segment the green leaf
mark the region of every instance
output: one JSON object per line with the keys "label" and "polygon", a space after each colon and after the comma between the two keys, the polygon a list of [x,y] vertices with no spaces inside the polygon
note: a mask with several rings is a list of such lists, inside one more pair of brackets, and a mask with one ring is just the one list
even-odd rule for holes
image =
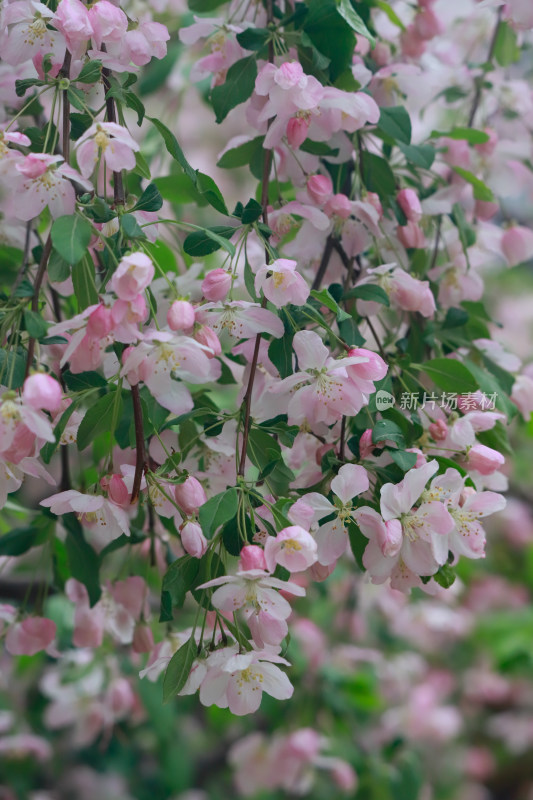
{"label": "green leaf", "polygon": [[499,65],[503,67],[509,66],[520,58],[521,50],[517,42],[517,33],[512,29],[508,23],[500,21],[495,39],[494,52],[494,57]]}
{"label": "green leaf", "polygon": [[228,0],[189,0],[188,5],[190,10],[193,11],[203,13],[211,11],[217,8]]}
{"label": "green leaf", "polygon": [[378,128],[386,134],[396,140],[406,145],[410,145],[411,141],[412,129],[410,117],[406,109],[402,106],[395,106],[393,107],[385,107],[381,109],[380,118],[378,122]]}
{"label": "green leaf", "polygon": [[356,33],[361,35],[368,39],[373,47],[376,45],[376,40],[369,30],[360,16],[354,9],[349,0],[341,0],[337,7],[337,11],[341,16]]}
{"label": "green leaf", "polygon": [[131,210],[132,212],[141,210],[150,212],[157,211],[163,206],[163,199],[159,190],[155,183],[151,183],[144,191],[140,198]]}
{"label": "green leaf", "polygon": [[345,300],[354,297],[366,301],[376,302],[384,305],[388,307],[390,304],[389,297],[385,291],[381,286],[370,284],[362,284],[349,290],[344,296]]}
{"label": "green leaf", "polygon": [[375,0],[375,5],[383,11],[388,17],[390,21],[403,31],[407,30],[404,24],[390,5],[386,0]]}
{"label": "green leaf", "polygon": [[471,145],[487,143],[491,137],[484,131],[476,129],[464,127],[456,127],[447,132],[439,131],[432,131],[431,138],[436,138],[445,137],[456,140],[465,140]]}
{"label": "green leaf", "polygon": [[396,443],[401,448],[405,448],[405,440],[403,432],[398,424],[388,419],[380,419],[375,425],[372,431],[372,442],[375,444],[388,440]]}
{"label": "green leaf", "polygon": [[179,693],[186,683],[190,673],[192,666],[197,654],[197,646],[194,638],[192,635],[189,640],[178,649],[171,659],[166,670],[163,682],[163,703],[166,703]]}
{"label": "green leaf", "polygon": [[161,135],[165,143],[167,150],[174,160],[178,162],[190,179],[196,184],[196,173],[186,158],[181,147],[173,133],[159,120],[151,117],[147,117],[155,126]]}
{"label": "green leaf", "polygon": [[480,179],[471,172],[458,166],[452,166],[452,169],[465,180],[473,186],[474,192],[474,198],[481,201],[488,202],[495,200],[492,190]]}
{"label": "green leaf", "polygon": [[358,526],[350,519],[347,524],[350,546],[356,562],[361,570],[366,571],[362,560],[364,552],[368,543],[368,540],[360,530]]}
{"label": "green leaf", "polygon": [[248,28],[237,34],[236,38],[240,45],[246,50],[255,51],[261,50],[265,45],[272,33],[266,28]]}
{"label": "green leaf", "polygon": [[37,85],[42,86],[45,84],[42,80],[34,78],[29,78],[27,79],[19,79],[15,81],[15,89],[17,97],[23,97],[27,90],[32,87]]}
{"label": "green leaf", "polygon": [[97,60],[91,61],[85,64],[79,74],[74,80],[77,82],[87,83],[91,84],[99,81],[101,76],[102,62]]}
{"label": "green leaf", "polygon": [[65,544],[67,557],[71,576],[86,586],[91,606],[94,606],[101,596],[101,589],[99,579],[99,570],[100,564],[98,555],[86,541],[80,524],[74,514],[66,514],[62,517],[67,533]]}
{"label": "green leaf", "polygon": [[26,361],[20,352],[8,351],[0,348],[0,384],[12,389],[18,389],[23,385],[25,377]]}
{"label": "green leaf", "polygon": [[1,536],[0,537],[0,556],[19,556],[36,546],[43,544],[47,538],[47,530],[34,526],[15,529]]}
{"label": "green leaf", "polygon": [[24,322],[26,330],[31,337],[38,340],[46,336],[48,325],[41,315],[35,312],[26,309],[23,313]]}
{"label": "green leaf", "polygon": [[196,173],[196,186],[199,193],[204,196],[208,203],[218,211],[223,214],[228,215],[228,210],[222,195],[215,181],[209,176],[197,170]]}
{"label": "green leaf", "polygon": [[128,213],[120,217],[120,227],[126,238],[130,240],[145,239],[146,235],[140,226],[133,214]]}
{"label": "green leaf", "polygon": [[70,264],[66,261],[53,249],[51,253],[47,269],[49,278],[53,282],[62,282],[68,279],[71,275]]}
{"label": "green leaf", "polygon": [[226,81],[223,85],[214,87],[211,92],[211,100],[216,117],[217,123],[223,122],[230,110],[248,99],[254,91],[257,74],[257,64],[255,56],[250,56],[239,60],[231,66],[227,73]]}
{"label": "green leaf", "polygon": [[251,140],[242,144],[237,147],[229,149],[222,155],[217,163],[217,167],[228,169],[249,165],[253,158],[259,154],[263,155],[263,148],[264,136],[258,136]]}
{"label": "green leaf", "polygon": [[150,168],[145,158],[140,151],[135,153],[135,158],[136,164],[133,172],[139,175],[143,178],[147,180],[151,180],[151,173]]}
{"label": "green leaf", "polygon": [[67,90],[67,97],[70,104],[80,112],[85,112],[86,108],[85,93],[81,90],[76,88],[71,84]]}
{"label": "green leaf", "polygon": [[269,346],[268,351],[269,357],[280,373],[280,378],[284,379],[293,373],[293,351],[292,344],[295,332],[291,331],[285,333],[280,339],[273,339]]}
{"label": "green leaf", "polygon": [[[308,12],[304,19],[303,30],[319,54],[326,57],[326,61],[317,60],[315,53],[312,54],[314,63],[309,66],[319,70],[329,69],[330,79],[334,82],[337,77],[350,67],[355,44],[355,38],[353,29],[340,13],[335,0],[308,0]],[[308,67],[304,64],[304,70],[309,71]],[[304,38],[301,43],[305,44]]]}
{"label": "green leaf", "polygon": [[40,455],[43,462],[47,464],[49,463],[59,444],[62,435],[67,425],[68,421],[76,409],[78,404],[77,401],[73,401],[63,413],[53,432],[55,437],[55,442],[48,442],[41,448]]}
{"label": "green leaf", "polygon": [[287,493],[289,482],[294,478],[293,474],[283,461],[279,443],[263,429],[255,427],[250,430],[248,442],[248,456],[252,463],[260,470],[259,480],[265,478],[268,486],[275,495],[283,495]]}
{"label": "green leaf", "polygon": [[430,145],[406,145],[398,141],[398,146],[405,156],[408,162],[409,162],[415,166],[430,169],[434,161],[436,153],[435,148]]}
{"label": "green leaf", "polygon": [[103,396],[93,405],[88,410],[82,420],[79,427],[77,437],[77,446],[79,450],[85,449],[99,433],[110,430],[112,421],[115,404],[118,399],[118,408],[116,414],[116,420],[120,419],[122,414],[122,398],[117,396],[117,389]]}
{"label": "green leaf", "polygon": [[238,508],[238,494],[235,488],[233,487],[214,496],[201,506],[199,512],[199,521],[206,538],[210,539],[218,527],[231,519],[236,515]]}
{"label": "green leaf", "polygon": [[214,226],[209,229],[204,229],[195,231],[187,236],[184,242],[183,246],[186,253],[194,257],[198,257],[208,255],[218,250],[222,247],[233,255],[235,252],[234,246],[227,241],[236,232],[237,228],[226,226]]}
{"label": "green leaf", "polygon": [[93,371],[88,371],[74,374],[68,370],[63,372],[62,377],[67,387],[70,391],[77,392],[95,388],[105,388],[107,385],[107,380],[97,372]]}
{"label": "green leaf", "polygon": [[475,379],[467,367],[462,363],[454,359],[446,358],[436,358],[425,363],[421,368],[432,380],[441,389],[446,392],[461,394],[465,393],[474,392],[479,388]]}
{"label": "green leaf", "polygon": [[251,224],[256,221],[260,218],[263,212],[262,207],[256,200],[250,199],[244,207],[241,218],[242,223],[246,225]]}
{"label": "green leaf", "polygon": [[339,307],[336,301],[330,293],[328,289],[326,288],[319,291],[317,290],[311,290],[310,295],[317,301],[322,305],[325,306],[336,314],[340,311]]}
{"label": "green leaf", "polygon": [[192,203],[202,204],[203,200],[196,187],[194,182],[185,174],[180,172],[180,174],[171,175],[154,179],[154,183],[157,187],[163,199],[177,205]]}
{"label": "green leaf", "polygon": [[52,243],[55,249],[59,254],[68,264],[73,265],[77,263],[82,259],[86,252],[92,235],[93,229],[90,223],[79,215],[65,215],[55,220],[51,229],[51,233]]}
{"label": "green leaf", "polygon": [[456,573],[452,566],[448,564],[443,564],[439,569],[433,576],[434,580],[442,587],[446,589],[452,586],[455,581],[456,577]]}
{"label": "green leaf", "polygon": [[193,588],[199,571],[199,560],[186,555],[172,563],[163,577],[162,586],[162,593],[167,592],[170,597],[172,605],[179,608],[183,607],[187,592]]}
{"label": "green leaf", "polygon": [[72,266],[72,280],[75,294],[80,311],[90,306],[98,303],[98,293],[95,282],[95,268],[92,260],[88,256]]}
{"label": "green leaf", "polygon": [[383,199],[396,194],[396,189],[395,177],[388,162],[383,158],[365,150],[361,153],[361,159],[360,166],[362,179],[365,186],[369,191],[376,192]]}
{"label": "green leaf", "polygon": [[389,449],[388,452],[395,463],[405,472],[411,469],[415,466],[417,459],[417,454],[398,449]]}

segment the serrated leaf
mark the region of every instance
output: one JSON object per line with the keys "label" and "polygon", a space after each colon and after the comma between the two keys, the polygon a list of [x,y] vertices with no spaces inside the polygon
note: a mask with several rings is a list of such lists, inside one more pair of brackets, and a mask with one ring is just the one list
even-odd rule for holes
{"label": "serrated leaf", "polygon": [[201,506],[199,512],[199,521],[203,532],[206,538],[210,539],[218,527],[231,519],[236,515],[238,508],[238,494],[235,488],[233,487],[214,496]]}
{"label": "serrated leaf", "polygon": [[131,211],[145,211],[152,212],[157,211],[163,206],[163,199],[159,190],[155,184],[151,183],[144,191],[139,199]]}
{"label": "serrated leaf", "polygon": [[179,693],[186,683],[188,678],[197,653],[197,646],[193,636],[189,640],[178,649],[171,659],[166,670],[163,682],[163,703],[167,703],[171,699]]}
{"label": "serrated leaf", "polygon": [[55,249],[59,254],[68,264],[73,265],[77,263],[82,259],[86,252],[91,238],[93,229],[90,223],[79,215],[65,215],[55,220],[51,229],[51,233],[52,243]]}
{"label": "serrated leaf", "polygon": [[85,64],[78,75],[74,80],[77,82],[88,83],[95,83],[99,80],[101,76],[102,62],[97,60],[92,60]]}
{"label": "serrated leaf", "polygon": [[389,440],[397,444],[401,448],[405,448],[405,440],[403,432],[398,424],[387,418],[377,421],[372,431],[372,442],[376,444],[385,440]]}
{"label": "serrated leaf", "polygon": [[461,394],[474,392],[479,388],[475,379],[472,374],[466,366],[457,360],[448,358],[437,358],[427,362],[422,366],[422,370],[426,373],[439,388],[446,392]]}
{"label": "serrated leaf", "polygon": [[211,94],[211,101],[216,117],[217,123],[223,122],[230,110],[248,99],[254,91],[257,74],[257,64],[255,56],[250,56],[239,60],[231,66],[227,73],[225,84],[213,88]]}
{"label": "serrated leaf", "polygon": [[407,472],[415,466],[417,459],[416,453],[412,453],[401,449],[396,450],[394,449],[389,449],[388,452],[395,463],[405,472]]}
{"label": "serrated leaf", "polygon": [[392,107],[385,107],[380,110],[380,117],[378,123],[378,128],[393,139],[406,145],[410,145],[411,141],[412,129],[410,117],[404,106],[394,106]]}

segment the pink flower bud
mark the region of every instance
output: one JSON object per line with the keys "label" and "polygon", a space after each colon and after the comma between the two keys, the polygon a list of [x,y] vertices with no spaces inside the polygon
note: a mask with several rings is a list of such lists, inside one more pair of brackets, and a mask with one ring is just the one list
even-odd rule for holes
{"label": "pink flower bud", "polygon": [[351,365],[346,368],[349,376],[359,377],[366,380],[377,381],[385,377],[388,367],[385,361],[376,353],[365,348],[351,348],[347,353],[347,357],[363,357],[369,359],[365,362]]}
{"label": "pink flower bud", "polygon": [[53,378],[49,375],[44,373],[37,373],[29,376],[25,381],[22,396],[24,402],[36,410],[46,410],[51,412],[55,412],[61,404],[62,398],[62,390],[60,384]]}
{"label": "pink flower bud", "polygon": [[107,0],[99,0],[90,9],[88,13],[89,19],[93,29],[93,39],[97,47],[100,48],[103,41],[110,42],[119,42],[126,33],[128,26],[128,21],[127,17],[123,11],[112,3]]}
{"label": "pink flower bud", "polygon": [[504,456],[497,451],[482,444],[476,444],[469,449],[467,460],[468,468],[478,472],[482,475],[486,476],[491,474],[498,470],[505,462]]}
{"label": "pink flower bud", "polygon": [[424,40],[429,40],[443,33],[444,28],[442,23],[431,7],[426,6],[422,11],[415,16],[414,23],[415,28],[420,38]]}
{"label": "pink flower bud", "polygon": [[445,150],[441,155],[444,161],[451,165],[468,169],[470,166],[470,148],[468,142],[464,140],[456,140],[445,137],[442,137],[439,141],[439,146],[445,148]]}
{"label": "pink flower bud", "polygon": [[187,330],[193,327],[195,320],[195,313],[193,305],[187,301],[181,300],[175,300],[167,313],[167,322],[170,328],[175,331],[182,330]]}
{"label": "pink flower bud", "polygon": [[422,216],[422,208],[417,193],[412,189],[407,188],[400,191],[397,196],[397,201],[401,209],[409,221],[418,222]]}
{"label": "pink flower bud", "polygon": [[110,685],[107,695],[107,699],[112,710],[115,715],[122,715],[128,712],[133,706],[135,698],[133,690],[129,682],[126,678],[118,678]]}
{"label": "pink flower bud", "polygon": [[121,476],[117,474],[113,474],[109,480],[107,490],[109,499],[116,504],[122,507],[128,506],[130,502],[130,494]]}
{"label": "pink flower bud", "polygon": [[205,491],[199,481],[193,476],[189,476],[183,483],[175,485],[175,495],[176,501],[180,507],[184,510],[187,515],[191,515],[197,513],[199,507],[205,503],[207,499]]}
{"label": "pink flower bud", "polygon": [[336,194],[329,199],[325,205],[324,210],[328,216],[336,216],[346,220],[351,214],[351,201],[345,194]]}
{"label": "pink flower bud", "polygon": [[143,253],[137,252],[124,257],[119,264],[110,281],[110,288],[116,294],[119,299],[126,301],[132,301],[136,299],[138,295],[148,287],[153,280],[154,276],[154,267],[150,258]]}
{"label": "pink flower bud", "polygon": [[391,51],[390,47],[387,43],[383,42],[378,42],[372,52],[372,57],[376,64],[381,67],[385,66],[390,62],[391,58]]}
{"label": "pink flower bud", "polygon": [[87,335],[92,338],[100,339],[109,334],[113,327],[113,322],[111,309],[101,304],[89,315],[87,326]]}
{"label": "pink flower bud", "polygon": [[397,555],[402,545],[403,539],[402,526],[399,520],[396,519],[385,522],[384,528],[378,527],[377,534],[378,544],[383,555],[387,557],[392,557]]}
{"label": "pink flower bud", "polygon": [[435,422],[430,424],[428,429],[430,434],[435,442],[442,441],[446,439],[448,432],[447,425],[445,421],[440,419]]}
{"label": "pink flower bud", "polygon": [[359,444],[360,459],[366,459],[372,454],[373,450],[376,446],[372,441],[372,429],[366,429],[360,437]]}
{"label": "pink flower bud", "polygon": [[368,192],[365,197],[365,201],[372,205],[378,213],[380,218],[383,216],[383,208],[379,197],[380,196],[373,192]]}
{"label": "pink flower bud", "polygon": [[335,784],[343,791],[353,793],[357,786],[358,782],[356,773],[349,763],[340,759],[336,761],[331,770],[331,776]]}
{"label": "pink flower bud", "polygon": [[478,219],[483,221],[487,221],[493,218],[499,210],[499,204],[489,201],[485,201],[475,200],[475,215]]}
{"label": "pink flower bud", "polygon": [[256,545],[246,545],[241,549],[239,571],[258,570],[267,570],[266,560],[265,562],[264,552],[262,548]]}
{"label": "pink flower bud", "polygon": [[335,561],[328,565],[322,565],[317,560],[309,569],[309,574],[312,580],[316,582],[323,582],[331,575],[335,568],[337,562]]}
{"label": "pink flower bud", "polygon": [[416,454],[417,459],[414,468],[417,469],[427,463],[427,458],[425,454],[418,448],[406,448],[406,452],[410,452]]}
{"label": "pink flower bud", "polygon": [[152,631],[148,625],[142,623],[138,623],[135,628],[132,644],[133,653],[143,653],[150,652],[154,646],[154,640]]}
{"label": "pink flower bud", "polygon": [[87,42],[88,39],[92,37],[93,31],[90,21],[87,9],[80,0],[61,0],[58,5],[57,9],[53,22],[54,26],[65,36],[69,50],[75,49],[77,45]]}
{"label": "pink flower bud", "polygon": [[533,256],[533,231],[521,226],[516,226],[507,229],[502,236],[501,245],[502,251],[510,266],[514,266],[530,260]]}
{"label": "pink flower bud", "polygon": [[411,58],[418,58],[423,55],[426,49],[426,44],[423,38],[419,34],[414,24],[410,24],[402,33],[400,39],[403,56],[404,55]]}
{"label": "pink flower bud", "polygon": [[232,279],[231,274],[221,268],[217,268],[207,273],[201,285],[202,293],[206,299],[213,302],[217,302],[225,299],[231,287]]}
{"label": "pink flower bud", "polygon": [[203,325],[194,331],[193,338],[201,344],[209,348],[212,352],[207,351],[206,355],[209,359],[220,355],[222,351],[220,341],[215,331],[207,325]]}
{"label": "pink flower bud", "polygon": [[331,195],[333,190],[333,185],[330,177],[326,175],[317,174],[319,175],[312,175],[307,182],[307,192],[312,200],[319,205],[321,205],[326,202]]}
{"label": "pink flower bud", "polygon": [[199,524],[195,522],[186,522],[180,530],[181,540],[183,547],[188,554],[195,558],[201,558],[207,550],[207,546],[208,544]]}
{"label": "pink flower bud", "polygon": [[399,226],[397,229],[397,237],[401,244],[408,249],[423,249],[426,245],[426,240],[423,232],[416,222],[410,221],[406,226]]}
{"label": "pink flower bud", "polygon": [[287,138],[289,145],[293,148],[299,148],[302,143],[306,140],[310,123],[309,119],[302,117],[292,117],[287,124]]}
{"label": "pink flower bud", "polygon": [[6,650],[12,655],[33,655],[47,648],[52,642],[56,633],[56,625],[52,620],[41,617],[29,617],[23,621],[12,626],[8,631],[5,643]]}

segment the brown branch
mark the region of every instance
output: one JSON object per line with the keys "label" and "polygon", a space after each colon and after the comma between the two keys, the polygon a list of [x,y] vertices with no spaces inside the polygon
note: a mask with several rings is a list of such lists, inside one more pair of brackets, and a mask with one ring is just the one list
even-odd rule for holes
{"label": "brown branch", "polygon": [[138,384],[131,387],[131,391],[133,407],[136,447],[136,463],[130,503],[133,504],[139,499],[140,487],[145,467],[146,460],[142,408]]}
{"label": "brown branch", "polygon": [[[43,249],[34,284],[34,291],[31,302],[31,309],[34,313],[38,311],[40,289],[43,281],[52,248],[51,234],[49,234]],[[33,361],[35,346],[35,339],[31,336],[28,342],[28,348],[25,375],[27,379]]]}
{"label": "brown branch", "polygon": [[[68,99],[68,88],[62,91],[62,146],[65,163],[69,164],[70,158],[70,103]],[[60,75],[65,78],[69,79],[70,75],[71,58],[71,54],[67,49],[63,64],[60,71]]]}
{"label": "brown branch", "polygon": [[325,247],[320,264],[312,284],[312,290],[316,290],[320,287],[328,267],[330,258],[334,248],[334,241],[333,236],[331,233],[327,238]]}
{"label": "brown branch", "polygon": [[[473,102],[468,119],[467,127],[472,128],[481,98],[485,73],[485,69],[482,75],[477,77],[475,81],[476,89]],[[500,27],[502,19],[502,8],[500,7],[497,14],[497,21],[493,33],[490,44],[486,62],[491,63],[494,56],[495,48]]]}

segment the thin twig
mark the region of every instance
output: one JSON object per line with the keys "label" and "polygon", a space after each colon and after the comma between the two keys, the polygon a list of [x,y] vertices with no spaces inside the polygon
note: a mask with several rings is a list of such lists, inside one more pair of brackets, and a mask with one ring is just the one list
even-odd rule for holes
{"label": "thin twig", "polygon": [[333,236],[331,233],[327,238],[325,247],[320,264],[312,284],[312,290],[318,289],[321,285],[327,269],[332,252],[334,248],[334,243]]}
{"label": "thin twig", "polygon": [[[52,248],[51,234],[49,234],[45,243],[41,257],[34,284],[34,290],[31,302],[31,311],[38,312],[40,290],[44,277]],[[25,378],[28,377],[33,360],[35,347],[35,339],[30,337],[28,343],[27,359],[26,363]]]}
{"label": "thin twig", "polygon": [[143,421],[142,408],[138,384],[131,386],[131,391],[133,407],[136,447],[136,461],[134,478],[131,496],[131,504],[135,503],[139,498],[141,481],[144,471],[146,458],[145,455],[145,445]]}
{"label": "thin twig", "polygon": [[[68,88],[62,91],[62,145],[63,155],[66,165],[70,160],[70,103],[68,97]],[[71,58],[71,54],[67,49],[60,73],[63,77],[69,79],[70,75]]]}
{"label": "thin twig", "polygon": [[[485,69],[482,75],[476,78],[476,89],[472,106],[470,112],[467,125],[470,129],[473,125],[474,121],[479,105],[481,98],[485,73]],[[494,55],[498,35],[502,19],[502,8],[500,7],[497,14],[497,22],[495,26],[491,40],[487,57],[487,63],[491,63]]]}

